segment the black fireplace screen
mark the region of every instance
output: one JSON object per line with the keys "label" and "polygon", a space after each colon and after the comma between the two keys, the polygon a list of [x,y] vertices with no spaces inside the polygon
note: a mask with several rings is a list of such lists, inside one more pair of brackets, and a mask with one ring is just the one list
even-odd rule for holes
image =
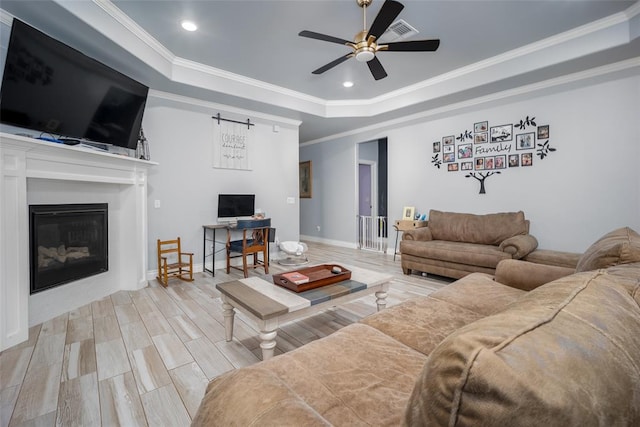
{"label": "black fireplace screen", "polygon": [[99,204],[30,205],[29,209],[30,219],[30,289],[32,294],[67,283],[104,272],[108,271],[108,204]]}

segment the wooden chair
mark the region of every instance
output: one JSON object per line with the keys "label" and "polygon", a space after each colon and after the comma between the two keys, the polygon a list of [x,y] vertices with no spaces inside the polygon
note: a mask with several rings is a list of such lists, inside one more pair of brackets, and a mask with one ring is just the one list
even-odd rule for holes
{"label": "wooden chair", "polygon": [[[235,268],[243,271],[245,279],[248,277],[248,269],[262,267],[265,269],[265,274],[268,274],[269,262],[268,248],[271,219],[262,219],[260,220],[238,220],[236,227],[228,230],[227,234],[226,251],[227,255],[226,259],[227,263],[226,268],[227,275],[230,271],[230,268]],[[242,257],[242,267],[231,265],[231,258]],[[242,239],[236,240],[231,240],[231,236],[234,231],[242,231]],[[248,264],[247,259],[248,255],[253,255],[253,264]],[[262,261],[258,258],[259,253],[262,253]]]}
{"label": "wooden chair", "polygon": [[[165,288],[168,284],[168,278],[175,276],[184,281],[193,281],[193,253],[182,252],[180,238],[176,238],[178,239],[162,241],[158,238],[157,243],[158,269],[157,279]],[[188,262],[186,259],[188,256]]]}

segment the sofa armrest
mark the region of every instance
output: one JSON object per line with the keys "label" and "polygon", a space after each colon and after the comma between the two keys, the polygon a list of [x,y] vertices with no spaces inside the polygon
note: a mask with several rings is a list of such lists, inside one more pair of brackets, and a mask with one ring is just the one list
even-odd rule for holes
{"label": "sofa armrest", "polygon": [[510,254],[513,259],[521,259],[536,249],[538,245],[537,239],[533,236],[529,234],[524,235],[518,235],[505,239],[499,246],[500,250]]}
{"label": "sofa armrest", "polygon": [[428,227],[422,227],[414,229],[408,230],[403,232],[402,239],[403,240],[428,241],[433,240],[432,236],[431,231]]}
{"label": "sofa armrest", "polygon": [[518,260],[511,260],[507,259],[499,262],[495,270],[494,280],[499,283],[522,290],[529,291],[557,279],[573,274],[575,270],[570,268],[539,264]]}

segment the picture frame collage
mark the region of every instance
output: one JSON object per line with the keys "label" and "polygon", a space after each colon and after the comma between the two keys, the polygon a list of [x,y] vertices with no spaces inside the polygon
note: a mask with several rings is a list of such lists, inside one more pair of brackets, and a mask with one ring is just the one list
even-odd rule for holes
{"label": "picture frame collage", "polygon": [[[527,116],[526,120],[516,124],[502,124],[490,127],[488,121],[482,121],[474,123],[472,132],[466,131],[459,136],[449,135],[445,136],[439,141],[433,142],[434,164],[439,167],[437,163],[437,154],[441,154],[442,164],[446,164],[448,172],[467,171],[488,171],[519,167],[527,167],[533,165],[534,150],[538,141],[549,138],[550,130],[548,125],[537,126],[534,121]],[[521,131],[514,134],[514,128]],[[487,155],[477,155],[477,153],[487,153]],[[475,147],[482,147],[485,149],[479,149]]]}

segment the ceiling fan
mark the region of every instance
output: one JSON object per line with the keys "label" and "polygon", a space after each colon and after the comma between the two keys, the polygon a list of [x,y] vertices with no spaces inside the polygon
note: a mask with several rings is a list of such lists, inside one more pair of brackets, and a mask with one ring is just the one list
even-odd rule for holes
{"label": "ceiling fan", "polygon": [[375,54],[380,51],[415,52],[436,51],[440,43],[440,39],[396,42],[384,44],[376,44],[379,38],[393,22],[405,6],[394,0],[385,0],[378,14],[374,20],[368,32],[366,28],[366,9],[373,0],[355,0],[363,10],[364,29],[357,34],[352,41],[306,30],[300,32],[299,36],[345,45],[351,48],[351,52],[313,71],[312,74],[321,74],[340,64],[350,58],[354,57],[360,62],[366,62],[375,80],[384,79],[388,75]]}

